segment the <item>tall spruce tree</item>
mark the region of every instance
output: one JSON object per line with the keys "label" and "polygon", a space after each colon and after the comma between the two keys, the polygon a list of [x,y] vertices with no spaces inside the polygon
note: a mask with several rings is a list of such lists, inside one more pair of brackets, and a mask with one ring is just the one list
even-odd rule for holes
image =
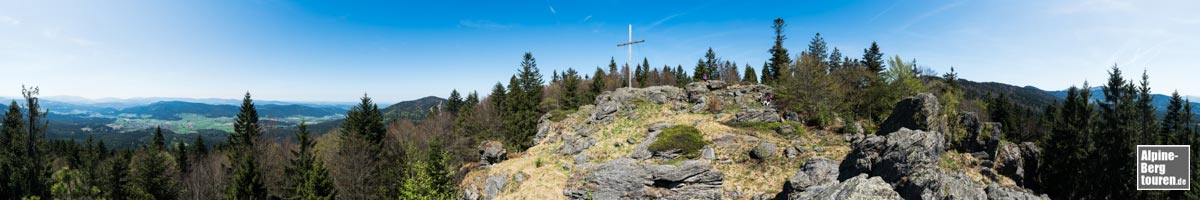
{"label": "tall spruce tree", "polygon": [[285,169],[289,175],[287,188],[290,193],[287,199],[306,200],[313,200],[334,199],[336,195],[335,189],[333,183],[328,174],[328,170],[324,168],[322,160],[317,158],[312,149],[315,143],[309,133],[305,122],[301,122],[298,126],[295,135],[297,142],[297,150],[292,151],[293,159],[289,162],[289,166]]}
{"label": "tall spruce tree", "polygon": [[785,22],[782,18],[776,18],[773,23],[772,28],[775,34],[775,42],[773,47],[769,51],[771,58],[768,66],[763,68],[763,77],[762,82],[770,84],[774,84],[779,77],[780,68],[792,64],[791,56],[786,48],[783,47],[783,43],[786,37],[783,33],[783,29],[787,26]]}
{"label": "tall spruce tree", "polygon": [[861,61],[862,65],[866,67],[870,71],[876,74],[882,73],[884,69],[883,54],[880,49],[876,42],[872,42],[869,48],[864,49],[864,53]]}
{"label": "tall spruce tree", "polygon": [[229,154],[233,172],[228,182],[224,197],[228,199],[266,199],[267,192],[257,165],[256,152],[256,144],[261,130],[258,123],[259,117],[251,96],[248,91],[244,97],[240,110],[234,123],[234,133],[230,134],[227,142],[233,150]]}
{"label": "tall spruce tree", "polygon": [[831,70],[835,70],[839,69],[843,67],[842,60],[843,60],[843,56],[840,51],[837,47],[834,47],[828,58],[828,65]]}
{"label": "tall spruce tree", "polygon": [[340,130],[340,136],[344,139],[350,137],[359,139],[363,139],[373,145],[377,145],[382,141],[386,128],[382,114],[378,107],[368,95],[364,94],[359,103],[349,110]]}
{"label": "tall spruce tree", "polygon": [[17,185],[19,179],[16,177],[18,168],[16,168],[20,162],[23,155],[23,138],[25,137],[23,133],[24,125],[20,108],[15,100],[8,104],[8,108],[4,116],[2,127],[0,133],[4,139],[2,146],[0,146],[0,162],[0,196],[9,197],[22,197],[22,191],[18,191],[21,187]]}
{"label": "tall spruce tree", "polygon": [[750,84],[757,84],[758,82],[757,75],[755,70],[752,66],[748,65],[746,65],[744,75],[742,82]]}
{"label": "tall spruce tree", "polygon": [[572,110],[576,108],[580,105],[580,92],[578,89],[580,82],[580,78],[577,71],[570,67],[563,75],[563,90],[560,98],[563,103],[563,109]]}
{"label": "tall spruce tree", "polygon": [[1133,134],[1136,130],[1135,88],[1132,83],[1125,81],[1120,70],[1115,64],[1109,74],[1109,81],[1102,89],[1105,99],[1100,104],[1100,116],[1104,125],[1099,127],[1100,133],[1096,140],[1097,152],[1095,161],[1099,162],[1098,171],[1094,174],[1099,182],[1112,184],[1095,184],[1092,191],[1098,191],[1089,198],[1101,199],[1105,198],[1112,199],[1133,199],[1135,193],[1126,186],[1135,184],[1132,166],[1128,163],[1134,163],[1134,152],[1132,148],[1138,140]]}
{"label": "tall spruce tree", "polygon": [[503,84],[498,81],[493,87],[492,91],[489,95],[489,102],[492,104],[493,108],[499,109],[504,108],[504,102],[507,98],[505,88]]}
{"label": "tall spruce tree", "polygon": [[463,100],[461,96],[457,91],[456,89],[451,92],[446,104],[446,111],[452,114],[454,114],[458,113],[463,104]]}
{"label": "tall spruce tree", "polygon": [[1046,152],[1042,159],[1045,163],[1041,168],[1041,176],[1043,190],[1054,198],[1063,199],[1079,199],[1085,197],[1089,190],[1087,182],[1092,178],[1090,170],[1096,167],[1088,167],[1094,134],[1094,119],[1095,113],[1094,104],[1089,102],[1091,95],[1088,84],[1084,83],[1083,89],[1075,87],[1068,88],[1066,99],[1058,110],[1052,111],[1057,117],[1052,126],[1051,135],[1045,144]]}
{"label": "tall spruce tree", "polygon": [[180,141],[176,143],[174,151],[172,152],[174,157],[179,174],[187,174],[190,169],[189,151],[185,142]]}
{"label": "tall spruce tree", "polygon": [[471,110],[480,103],[480,100],[477,91],[471,91],[467,96],[463,103],[462,108],[460,108],[460,111],[464,111]]}
{"label": "tall spruce tree", "polygon": [[828,63],[827,59],[829,55],[828,52],[827,45],[820,33],[816,33],[812,39],[811,39],[807,50],[805,51],[813,57],[817,63]]}
{"label": "tall spruce tree", "polygon": [[592,77],[592,81],[589,87],[589,90],[582,104],[592,104],[597,96],[605,91],[607,86],[606,87],[605,77],[607,76],[601,68],[597,67],[597,68]]}
{"label": "tall spruce tree", "polygon": [[510,117],[505,117],[506,123],[505,122],[510,144],[520,150],[523,150],[533,145],[532,143],[533,137],[536,133],[537,121],[543,111],[537,109],[541,102],[542,98],[543,82],[542,77],[536,64],[536,60],[531,53],[527,52],[524,55],[517,74],[517,78],[513,79],[516,87],[510,86],[510,90],[508,110]]}
{"label": "tall spruce tree", "polygon": [[1156,130],[1158,125],[1158,119],[1155,113],[1156,109],[1153,103],[1154,100],[1150,90],[1149,81],[1149,77],[1146,71],[1144,70],[1142,75],[1142,79],[1136,89],[1136,112],[1138,134],[1136,138],[1140,141],[1136,144],[1161,144],[1163,139]]}
{"label": "tall spruce tree", "polygon": [[151,144],[152,142],[151,148],[153,148],[159,151],[165,151],[166,149],[166,145],[164,136],[162,132],[161,126],[156,126],[155,130],[151,139]]}

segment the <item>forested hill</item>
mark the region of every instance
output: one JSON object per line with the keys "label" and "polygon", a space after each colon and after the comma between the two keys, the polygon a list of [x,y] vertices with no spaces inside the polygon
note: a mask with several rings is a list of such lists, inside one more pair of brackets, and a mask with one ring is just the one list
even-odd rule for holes
{"label": "forested hill", "polygon": [[1020,87],[1004,83],[990,82],[976,82],[964,79],[960,79],[960,86],[964,93],[964,96],[971,98],[979,98],[981,99],[990,95],[996,96],[1002,94],[1016,104],[1032,110],[1040,110],[1051,104],[1062,99],[1062,96],[1056,96],[1049,94],[1045,91],[1032,86]]}
{"label": "forested hill", "polygon": [[382,109],[385,119],[392,120],[398,119],[417,120],[423,119],[432,107],[436,106],[446,101],[446,99],[434,96],[426,97],[414,100],[400,102],[386,107]]}

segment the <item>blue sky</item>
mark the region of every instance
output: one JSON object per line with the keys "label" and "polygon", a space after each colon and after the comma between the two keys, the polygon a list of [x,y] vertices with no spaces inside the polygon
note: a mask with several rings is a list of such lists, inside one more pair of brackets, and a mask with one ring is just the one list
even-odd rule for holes
{"label": "blue sky", "polygon": [[648,41],[635,47],[635,61],[645,56],[654,67],[682,64],[688,71],[710,46],[724,59],[760,67],[772,42],[770,21],[778,16],[788,20],[786,47],[798,54],[815,32],[820,32],[832,47],[838,47],[845,55],[860,56],[864,47],[877,40],[888,57],[896,54],[943,73],[952,66],[966,79],[1034,86],[1045,89],[1062,89],[1088,80],[1098,86],[1110,66],[1117,63],[1131,78],[1148,69],[1154,93],[1169,93],[1177,88],[1183,94],[1200,95],[1195,58],[1200,49],[1200,15],[1189,10],[1200,7],[1196,1],[764,1],[444,1],[440,3],[396,1],[366,2],[332,1],[217,0],[211,1],[0,1],[0,89],[0,96],[16,96],[21,84],[41,86],[44,95],[71,95],[87,97],[200,97],[237,98],[247,90],[259,99],[351,102],[365,93],[385,103],[431,96],[446,96],[451,89],[486,91],[515,72],[523,52],[533,52],[544,75],[571,67],[589,72],[613,59],[624,60],[625,50],[614,45],[627,40],[627,25],[634,25],[634,38]]}

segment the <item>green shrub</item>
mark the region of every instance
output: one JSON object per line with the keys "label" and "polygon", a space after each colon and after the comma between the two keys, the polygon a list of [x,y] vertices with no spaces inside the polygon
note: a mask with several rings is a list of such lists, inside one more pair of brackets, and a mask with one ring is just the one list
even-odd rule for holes
{"label": "green shrub", "polygon": [[681,155],[688,158],[694,158],[698,156],[700,150],[709,143],[704,140],[699,130],[694,127],[680,125],[668,128],[663,131],[654,142],[649,145],[648,150],[653,152],[677,150],[681,150]]}

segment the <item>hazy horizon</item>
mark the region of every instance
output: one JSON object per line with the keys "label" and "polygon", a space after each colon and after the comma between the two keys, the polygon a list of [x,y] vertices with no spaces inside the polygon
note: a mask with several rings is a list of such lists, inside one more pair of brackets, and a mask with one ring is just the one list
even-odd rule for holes
{"label": "hazy horizon", "polygon": [[786,47],[795,55],[804,49],[814,33],[820,32],[831,48],[837,47],[845,56],[858,57],[872,41],[877,41],[887,57],[898,55],[907,60],[916,59],[919,65],[945,73],[952,65],[963,79],[1060,90],[1086,81],[1099,86],[1114,63],[1130,78],[1139,78],[1143,69],[1149,72],[1153,93],[1168,94],[1177,89],[1182,95],[1200,96],[1190,52],[1200,51],[1200,39],[1187,36],[1200,34],[1200,17],[1190,12],[1200,2],[1176,1],[1146,3],[1137,1],[991,2],[968,1],[890,2],[730,2],[726,1],[678,2],[479,2],[474,6],[461,6],[457,3],[418,4],[403,2],[371,2],[343,4],[262,0],[255,1],[156,2],[0,2],[0,69],[8,74],[31,74],[0,79],[0,96],[18,96],[22,84],[41,87],[43,96],[69,95],[90,98],[178,97],[236,99],[248,90],[258,99],[307,102],[354,102],[366,92],[378,102],[398,102],[429,96],[446,97],[452,89],[485,95],[496,82],[505,82],[515,73],[522,53],[532,51],[544,76],[572,67],[587,75],[613,58],[622,64],[626,50],[614,45],[628,39],[627,26],[633,24],[633,38],[648,40],[634,47],[635,63],[646,57],[653,67],[682,65],[689,71],[709,46],[722,58],[760,69],[772,42],[770,23],[776,17],[788,20]]}

